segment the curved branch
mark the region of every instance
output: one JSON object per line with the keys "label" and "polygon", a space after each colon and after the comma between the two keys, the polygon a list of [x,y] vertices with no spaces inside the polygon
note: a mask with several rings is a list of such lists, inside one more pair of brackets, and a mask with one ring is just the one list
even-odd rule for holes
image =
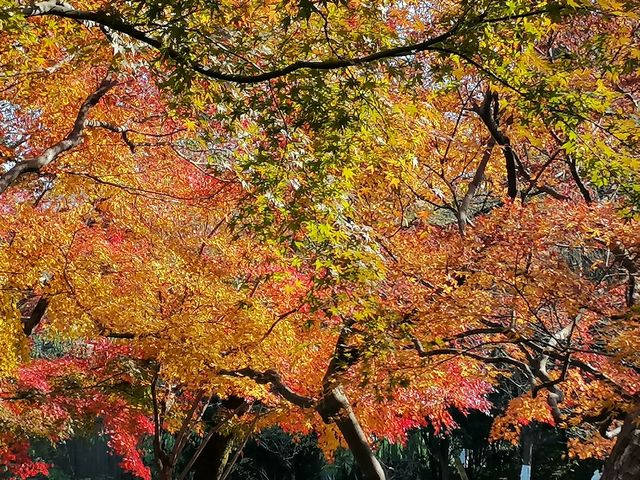
{"label": "curved branch", "polygon": [[252,379],[258,384],[265,385],[269,384],[274,392],[293,404],[302,408],[309,408],[315,405],[316,401],[312,398],[301,395],[295,392],[288,386],[284,383],[279,373],[274,370],[269,370],[262,372],[247,367],[236,370],[221,370],[217,372],[222,375],[236,377],[244,377]]}
{"label": "curved branch", "polygon": [[[629,389],[616,381],[607,375],[586,362],[572,357],[568,361],[570,366],[574,366],[584,372],[589,374],[594,378],[603,382],[614,388],[624,399],[633,399],[633,394],[629,393]],[[530,340],[523,339],[522,342],[536,352],[546,355],[558,361],[565,361],[566,359],[565,355],[554,351],[546,349],[535,342]]]}
{"label": "curved branch", "polygon": [[21,13],[26,17],[43,16],[54,16],[82,21],[89,21],[137,40],[157,50],[173,61],[209,78],[224,81],[242,84],[258,83],[281,77],[300,70],[331,70],[372,63],[385,59],[412,56],[424,51],[443,51],[435,48],[458,34],[463,27],[472,28],[485,24],[495,24],[550,13],[549,9],[533,10],[529,12],[493,18],[477,17],[465,25],[463,16],[448,30],[441,34],[417,43],[403,45],[378,51],[364,56],[313,61],[309,60],[299,60],[280,68],[256,74],[238,74],[221,72],[196,61],[187,58],[178,51],[164,44],[161,39],[156,38],[128,23],[118,15],[101,11],[88,11],[76,10],[67,3],[60,0],[49,0],[22,9]]}
{"label": "curved branch", "polygon": [[581,178],[578,170],[575,158],[568,156],[567,162],[572,177],[587,204],[592,204],[593,200],[590,192]]}
{"label": "curved branch", "polygon": [[485,125],[495,141],[502,149],[506,167],[507,177],[508,194],[511,199],[515,199],[518,193],[517,178],[519,174],[529,185],[529,190],[535,185],[540,192],[545,193],[559,200],[568,200],[569,198],[546,185],[537,185],[536,179],[533,179],[527,170],[511,144],[510,138],[502,131],[499,122],[500,118],[498,94],[487,89],[483,101],[480,105],[474,104],[472,109],[478,116]]}
{"label": "curved branch", "polygon": [[411,348],[415,350],[421,358],[425,358],[444,355],[453,357],[460,356],[474,359],[484,363],[497,364],[508,364],[516,367],[522,371],[528,378],[533,379],[533,374],[529,366],[522,362],[507,356],[488,356],[474,353],[471,351],[485,346],[482,344],[465,349],[453,348],[440,348],[425,350],[421,342],[417,337],[412,337],[413,344]]}

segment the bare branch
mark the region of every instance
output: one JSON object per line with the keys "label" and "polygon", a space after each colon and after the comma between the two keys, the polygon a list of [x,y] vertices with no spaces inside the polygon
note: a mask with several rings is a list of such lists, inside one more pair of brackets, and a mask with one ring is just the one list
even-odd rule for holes
{"label": "bare branch", "polygon": [[153,437],[153,446],[155,454],[155,458],[160,471],[163,472],[171,468],[170,458],[162,446],[161,435],[163,420],[163,414],[160,407],[157,395],[157,391],[159,376],[158,370],[155,371],[151,385],[151,392],[153,411],[154,432]]}
{"label": "bare branch", "polygon": [[441,348],[425,350],[420,340],[415,337],[413,339],[413,347],[418,353],[420,357],[425,358],[444,355],[449,356],[462,356],[480,361],[484,363],[497,364],[509,364],[518,368],[530,378],[533,378],[533,374],[528,366],[524,363],[510,357],[502,356],[487,356],[471,352],[485,345],[479,345],[465,349],[451,348]]}
{"label": "bare branch", "polygon": [[112,132],[120,134],[124,143],[127,145],[131,152],[131,153],[135,153],[136,145],[130,140],[128,134],[130,129],[120,126],[114,125],[110,123],[102,121],[90,120],[86,122],[86,128],[103,128]]}
{"label": "bare branch", "polygon": [[172,464],[176,463],[185,445],[188,438],[189,426],[194,417],[196,410],[204,396],[204,391],[199,391],[194,399],[190,409],[183,420],[180,430],[177,435],[175,443],[171,452],[170,457]]}
{"label": "bare branch", "polygon": [[581,193],[586,203],[589,204],[593,202],[591,194],[582,180],[578,171],[576,161],[574,157],[568,157],[567,162],[568,166],[573,179]]}
{"label": "bare branch", "polygon": [[532,178],[512,146],[509,138],[501,129],[499,125],[499,105],[497,93],[493,92],[488,89],[485,94],[483,101],[480,105],[474,104],[472,109],[479,117],[485,125],[497,143],[502,149],[505,160],[507,175],[508,194],[511,199],[515,199],[518,193],[517,182],[517,176],[520,175],[529,185],[529,190],[535,185],[540,191],[560,200],[568,200],[569,198],[546,185],[536,185],[536,179]]}

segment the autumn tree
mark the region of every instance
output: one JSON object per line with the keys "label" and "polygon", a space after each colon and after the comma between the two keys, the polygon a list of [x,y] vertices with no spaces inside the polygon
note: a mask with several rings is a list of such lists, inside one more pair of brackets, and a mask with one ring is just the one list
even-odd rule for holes
{"label": "autumn tree", "polygon": [[[638,388],[637,327],[638,228],[637,18],[633,1],[497,2],[444,1],[435,3],[284,2],[42,2],[28,5],[2,0],[0,120],[4,173],[0,176],[3,339],[8,346],[0,364],[4,391],[18,388],[22,372],[39,363],[28,355],[31,332],[75,343],[97,342],[117,357],[123,348],[151,373],[128,379],[149,392],[139,410],[150,417],[157,471],[161,478],[184,478],[176,459],[195,434],[203,437],[201,453],[214,434],[203,429],[201,417],[212,397],[242,399],[243,415],[234,417],[246,432],[276,423],[294,432],[316,431],[327,453],[345,441],[367,479],[386,477],[371,448],[375,438],[403,441],[407,430],[430,422],[439,432],[454,424],[448,408],[488,410],[487,395],[500,376],[524,375],[531,392],[515,399],[494,427],[495,435],[516,441],[523,426],[533,419],[593,437],[592,447],[575,446],[576,455],[606,454],[612,424],[630,412],[608,471],[633,472],[628,448]],[[163,430],[175,434],[175,444],[164,443]],[[2,403],[15,405],[12,393]]]}

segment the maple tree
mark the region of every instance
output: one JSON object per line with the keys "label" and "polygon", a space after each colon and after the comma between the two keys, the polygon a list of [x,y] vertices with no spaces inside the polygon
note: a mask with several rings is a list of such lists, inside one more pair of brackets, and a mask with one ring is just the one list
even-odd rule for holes
{"label": "maple tree", "polygon": [[[122,467],[142,478],[150,478],[149,470],[143,463],[140,452],[137,448],[141,434],[151,433],[153,427],[145,409],[141,406],[143,398],[135,378],[139,376],[136,359],[131,358],[129,348],[116,346],[102,340],[97,343],[86,343],[81,347],[65,348],[60,352],[40,357],[21,367],[13,378],[3,378],[2,391],[3,408],[1,412],[3,456],[3,466],[18,478],[31,478],[39,474],[47,475],[49,465],[39,460],[31,458],[29,452],[29,439],[43,437],[55,442],[64,441],[75,434],[95,425],[96,418],[101,418],[101,430],[109,436],[109,444],[112,450],[123,458]],[[140,402],[131,402],[131,397],[140,397]]]}
{"label": "maple tree", "polygon": [[[140,436],[151,434],[159,478],[184,478],[213,436],[231,423],[243,434],[276,423],[293,432],[316,431],[327,455],[344,441],[367,478],[385,478],[370,445],[379,437],[402,443],[408,429],[430,423],[440,432],[454,425],[449,409],[488,411],[487,395],[501,376],[523,375],[531,391],[513,401],[494,425],[494,436],[517,442],[523,426],[533,421],[557,425],[583,437],[573,445],[576,456],[607,455],[613,423],[627,416],[605,476],[625,479],[638,465],[621,465],[638,405],[638,191],[638,21],[635,2],[598,1],[534,2],[235,2],[43,2],[27,5],[1,0],[0,131],[4,172],[0,177],[0,268],[3,352],[0,361],[3,464],[25,479],[47,467],[26,457],[30,435],[60,440],[59,431],[100,415],[126,468],[145,479],[150,476],[136,449]],[[73,345],[60,359],[30,358],[32,332]],[[242,405],[207,431],[201,418],[212,397],[242,399]],[[197,435],[203,439],[184,471],[178,471],[177,458]],[[42,413],[40,423],[22,418],[32,408]],[[145,391],[135,401],[121,392],[135,388]],[[95,345],[99,353],[79,354],[85,345]]]}

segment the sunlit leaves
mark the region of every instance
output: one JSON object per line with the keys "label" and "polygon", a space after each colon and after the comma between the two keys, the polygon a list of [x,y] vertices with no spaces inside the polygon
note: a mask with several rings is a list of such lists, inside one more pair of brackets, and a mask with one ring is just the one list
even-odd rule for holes
{"label": "sunlit leaves", "polygon": [[[68,134],[80,104],[109,70],[119,84],[91,110],[79,145],[34,174],[22,176],[0,199],[0,262],[2,339],[10,347],[0,361],[0,376],[23,379],[12,390],[36,392],[39,422],[23,407],[2,413],[17,437],[71,435],[76,413],[104,416],[113,447],[124,456],[127,468],[145,479],[148,474],[137,453],[137,436],[149,433],[149,397],[143,393],[133,404],[101,390],[95,397],[56,393],[62,386],[87,387],[99,378],[81,363],[29,361],[17,301],[44,296],[50,305],[38,328],[43,336],[77,345],[107,336],[106,350],[116,356],[95,367],[105,377],[133,357],[125,369],[127,389],[148,391],[153,366],[164,400],[187,399],[194,390],[221,397],[235,395],[261,404],[267,411],[259,426],[282,422],[291,431],[317,430],[327,453],[342,442],[334,425],[324,426],[312,408],[297,408],[269,385],[238,373],[244,368],[277,372],[292,391],[318,403],[326,393],[327,369],[342,347],[348,352],[331,379],[346,391],[368,436],[402,442],[408,429],[431,423],[439,431],[454,427],[450,409],[488,411],[487,394],[503,379],[526,374],[535,356],[547,356],[551,378],[560,379],[565,347],[573,360],[597,367],[598,383],[567,362],[563,413],[571,427],[637,389],[638,375],[624,363],[637,364],[636,315],[625,303],[625,281],[616,247],[635,259],[638,253],[637,221],[620,219],[621,208],[633,215],[638,196],[637,15],[623,2],[348,2],[256,2],[183,0],[176,2],[81,2],[73,7],[98,12],[112,24],[103,28],[51,16],[13,19],[2,2],[2,57],[0,127],[3,168],[35,156]],[[419,46],[364,65],[321,69],[298,68],[265,82],[240,85],[215,81],[216,76],[261,74],[295,62],[349,59],[412,43]],[[493,430],[514,442],[527,421],[551,422],[547,391],[517,397]],[[506,198],[507,150],[515,154],[516,195]],[[180,404],[159,427],[175,434],[185,413]],[[481,104],[492,97],[491,112],[498,134],[480,116]],[[424,50],[419,43],[442,33],[447,37]],[[47,410],[40,399],[54,395],[58,410]],[[120,21],[139,30],[133,37],[118,27]],[[557,335],[572,325],[570,341]]]}
{"label": "sunlit leaves", "polygon": [[0,297],[0,329],[1,341],[4,346],[0,355],[0,379],[14,376],[17,371],[19,365],[26,360],[27,352],[26,338],[22,330],[22,324],[19,311],[12,296],[5,293]]}

